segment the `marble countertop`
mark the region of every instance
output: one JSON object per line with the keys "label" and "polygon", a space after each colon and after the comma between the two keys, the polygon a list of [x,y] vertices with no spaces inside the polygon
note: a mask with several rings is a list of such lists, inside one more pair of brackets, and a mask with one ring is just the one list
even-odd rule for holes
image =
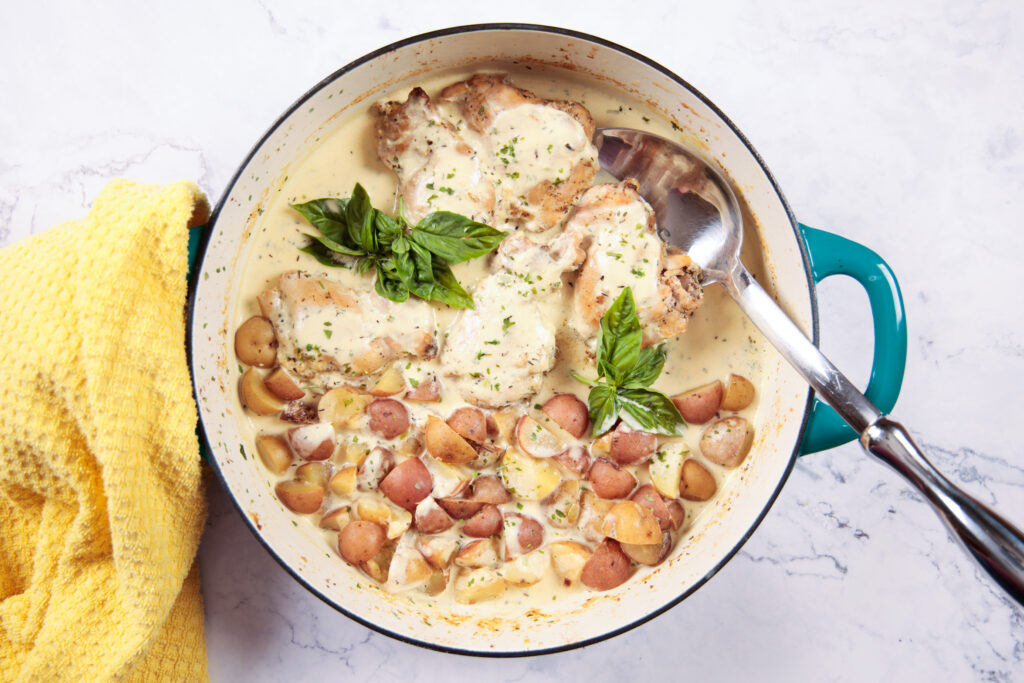
{"label": "marble countertop", "polygon": [[[905,383],[895,414],[953,481],[1019,524],[1024,524],[1024,454],[1015,439],[1024,403],[1024,305],[1018,290],[1024,203],[1024,4],[1008,2],[719,2],[696,6],[664,0],[625,11],[613,3],[592,2],[586,15],[557,2],[520,2],[514,12],[468,3],[373,2],[349,9],[336,2],[273,3],[261,0],[125,2],[4,4],[0,16],[0,247],[82,213],[98,190],[114,176],[161,183],[191,177],[215,200],[253,143],[293,100],[328,73],[379,46],[434,28],[485,21],[524,21],[576,28],[643,52],[683,76],[725,110],[765,158],[800,220],[866,244],[885,256],[902,282],[911,339]],[[849,445],[801,459],[763,524],[732,562],[680,606],[629,633],[585,649],[537,658],[492,660],[445,655],[400,643],[356,624],[307,593],[258,546],[216,481],[209,488],[210,516],[200,555],[206,609],[210,675],[214,681],[336,680],[631,680],[642,670],[670,680],[1024,680],[1024,611],[1001,593],[950,539],[930,508],[894,474]],[[867,379],[871,336],[866,296],[852,282],[829,280],[820,287],[823,348],[858,383]]]}

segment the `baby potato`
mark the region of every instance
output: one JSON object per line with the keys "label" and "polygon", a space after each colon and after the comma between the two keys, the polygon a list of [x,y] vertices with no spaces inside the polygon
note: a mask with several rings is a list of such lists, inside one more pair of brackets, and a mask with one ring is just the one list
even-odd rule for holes
{"label": "baby potato", "polygon": [[349,464],[345,464],[333,474],[329,482],[328,487],[333,494],[340,497],[346,497],[350,496],[355,492],[357,484],[357,475],[358,469],[355,465]]}
{"label": "baby potato", "polygon": [[547,554],[537,552],[520,556],[513,560],[505,562],[498,572],[508,584],[520,587],[526,587],[534,585],[542,580],[547,572],[551,563]]}
{"label": "baby potato", "polygon": [[488,538],[470,541],[461,547],[453,560],[455,565],[466,568],[496,567],[500,560],[493,539]]}
{"label": "baby potato", "polygon": [[588,476],[593,492],[602,498],[611,499],[624,498],[629,495],[636,485],[636,479],[633,475],[616,464],[608,461],[599,459],[594,462],[589,471]]}
{"label": "baby potato", "polygon": [[621,423],[612,433],[609,451],[609,456],[618,463],[624,465],[634,464],[648,457],[655,452],[657,445],[657,435],[637,430],[632,430]]}
{"label": "baby potato", "polygon": [[357,486],[360,490],[367,491],[377,490],[381,481],[394,465],[394,458],[390,450],[379,446],[372,449],[359,467],[357,475]]}
{"label": "baby potato", "polygon": [[680,497],[692,501],[707,501],[715,494],[717,487],[714,476],[702,465],[696,459],[688,459],[683,463],[681,476]]}
{"label": "baby potato", "polygon": [[751,447],[753,439],[753,430],[748,420],[742,417],[734,416],[716,421],[704,429],[700,442],[701,453],[709,460],[717,464],[732,468],[737,467],[745,458]]}
{"label": "baby potato", "polygon": [[493,475],[481,475],[472,480],[469,486],[470,494],[468,498],[469,500],[498,505],[513,501],[513,496],[505,487],[497,476]]}
{"label": "baby potato", "polygon": [[295,475],[295,479],[312,484],[321,488],[327,488],[329,477],[329,471],[327,466],[321,462],[308,462],[296,468]]}
{"label": "baby potato", "polygon": [[544,403],[541,409],[544,413],[563,429],[577,439],[582,438],[590,426],[588,406],[573,394],[564,393],[555,395]]}
{"label": "baby potato", "polygon": [[649,464],[649,471],[651,482],[661,495],[669,499],[678,498],[680,489],[680,479],[683,466],[683,460],[687,451],[685,447],[677,444],[666,444],[651,457]]}
{"label": "baby potato", "polygon": [[336,436],[333,425],[329,423],[314,423],[288,430],[288,439],[294,453],[305,460],[317,461],[325,460],[333,454],[336,447]]}
{"label": "baby potato", "polygon": [[236,357],[243,363],[248,365],[266,368],[272,367],[276,361],[278,344],[272,324],[266,317],[254,316],[240,325],[235,332],[234,345]]}
{"label": "baby potato", "polygon": [[684,508],[678,500],[672,500],[667,503],[668,512],[669,511],[671,527],[673,531],[677,531],[683,526],[686,517]]}
{"label": "baby potato", "polygon": [[443,462],[451,464],[463,464],[471,462],[477,458],[477,451],[448,424],[434,416],[428,416],[425,432],[425,442],[427,451],[434,457]]}
{"label": "baby potato", "polygon": [[542,501],[542,506],[547,517],[547,522],[557,528],[574,528],[580,516],[580,504],[581,484],[579,480],[572,479],[562,481],[556,489]]}
{"label": "baby potato", "polygon": [[284,439],[277,435],[267,434],[261,434],[256,437],[256,450],[265,466],[275,474],[281,475],[289,468],[293,460],[293,455]]}
{"label": "baby potato", "polygon": [[722,404],[724,391],[723,384],[719,379],[714,382],[697,387],[671,397],[672,401],[685,421],[692,424],[703,424],[714,418]]}
{"label": "baby potato", "polygon": [[417,505],[414,515],[414,525],[421,534],[436,534],[445,531],[454,525],[454,520],[433,498],[427,497]]}
{"label": "baby potato", "polygon": [[618,542],[610,538],[605,538],[595,549],[590,557],[583,566],[580,576],[580,581],[589,588],[600,591],[609,590],[618,586],[625,582],[631,574],[630,559],[622,550]]}
{"label": "baby potato", "polygon": [[556,462],[570,472],[581,478],[589,469],[591,462],[590,455],[585,447],[577,445],[571,445],[567,450],[553,457]]}
{"label": "baby potato", "polygon": [[361,562],[357,565],[362,571],[379,583],[384,584],[388,578],[389,570],[395,549],[395,543],[386,541],[375,555],[368,560]]}
{"label": "baby potato", "polygon": [[528,415],[523,415],[518,421],[515,431],[516,441],[520,449],[525,453],[536,458],[550,458],[564,452],[567,447],[558,436]]}
{"label": "baby potato", "polygon": [[662,533],[661,543],[655,544],[649,544],[637,545],[624,543],[620,543],[621,550],[632,560],[638,563],[650,566],[654,566],[659,564],[666,559],[670,552],[672,547],[672,541],[670,533],[666,532]]}
{"label": "baby potato", "polygon": [[522,453],[514,448],[508,448],[499,467],[499,475],[506,488],[521,500],[532,501],[541,500],[550,494],[557,486],[561,480],[561,476],[556,465],[550,459],[538,459]]}
{"label": "baby potato", "polygon": [[506,513],[503,520],[504,538],[505,543],[504,552],[505,559],[512,559],[530,552],[542,546],[544,533],[541,524],[536,520],[530,517],[516,513]]}
{"label": "baby potato", "polygon": [[464,522],[461,532],[468,536],[476,538],[487,538],[498,535],[502,528],[502,515],[499,509],[494,505],[486,504],[476,513]]}
{"label": "baby potato", "polygon": [[360,520],[373,522],[385,527],[390,523],[392,516],[392,510],[384,501],[374,496],[362,496],[356,503],[356,512]]}
{"label": "baby potato", "polygon": [[430,565],[436,569],[445,570],[450,566],[455,553],[459,548],[459,543],[455,539],[435,536],[421,536],[417,539],[418,549]]}
{"label": "baby potato", "polygon": [[347,505],[330,511],[324,514],[320,520],[319,527],[339,531],[347,525],[351,521],[351,513]]}
{"label": "baby potato", "polygon": [[432,568],[431,575],[420,589],[429,596],[436,596],[444,592],[447,586],[449,579],[449,572],[442,569]]}
{"label": "baby potato", "polygon": [[370,394],[376,397],[386,397],[395,395],[402,392],[405,388],[405,383],[400,366],[396,363],[392,363],[381,375],[370,390]]}
{"label": "baby potato", "polygon": [[325,492],[323,488],[312,483],[296,480],[286,480],[278,483],[275,487],[275,491],[279,499],[291,511],[302,514],[310,514],[319,510],[323,502]]}
{"label": "baby potato", "polygon": [[346,525],[339,533],[338,542],[339,552],[346,561],[352,564],[358,564],[369,560],[375,556],[385,544],[386,534],[384,527],[376,523],[362,520],[355,520]]}
{"label": "baby potato", "polygon": [[740,375],[734,374],[730,374],[725,389],[721,404],[721,407],[726,410],[737,411],[742,410],[750,405],[753,401],[755,394],[755,389],[753,384],[746,378]]}
{"label": "baby potato", "polygon": [[405,393],[404,399],[408,401],[419,402],[440,402],[442,395],[441,383],[435,378],[432,377],[428,379],[420,382]]}
{"label": "baby potato", "polygon": [[660,526],[663,531],[669,529],[671,525],[671,520],[669,511],[665,502],[656,489],[650,484],[645,484],[637,489],[629,499],[650,509],[656,518]]}
{"label": "baby potato", "polygon": [[433,484],[432,494],[437,498],[446,498],[458,496],[467,488],[471,475],[459,466],[447,464],[432,457],[428,452],[419,457],[430,472]]}
{"label": "baby potato", "polygon": [[408,431],[410,422],[408,412],[404,405],[395,399],[387,398],[376,398],[367,405],[367,412],[369,416],[369,428],[384,438],[391,439],[398,437]]}
{"label": "baby potato", "polygon": [[510,408],[506,408],[492,413],[490,417],[494,424],[498,434],[509,443],[514,443],[515,433],[515,429],[518,423],[519,416]]}
{"label": "baby potato", "polygon": [[269,391],[258,371],[251,367],[245,371],[240,381],[240,393],[242,401],[246,408],[257,415],[265,416],[279,414],[285,404]]}
{"label": "baby potato", "polygon": [[605,517],[602,527],[602,533],[606,536],[622,542],[641,545],[646,544],[655,544],[660,542],[662,533],[660,524],[651,509],[632,500],[618,502],[609,511]]}
{"label": "baby potato", "polygon": [[578,522],[578,526],[588,540],[597,542],[604,539],[603,526],[606,515],[615,504],[610,501],[599,498],[592,491],[584,491],[580,500],[580,516]]}
{"label": "baby potato", "polygon": [[277,367],[264,379],[264,383],[270,392],[279,398],[285,401],[295,401],[303,398],[306,392],[291,378],[283,368]]}
{"label": "baby potato", "polygon": [[454,589],[455,600],[462,604],[473,604],[498,597],[504,593],[506,584],[493,570],[484,568],[460,572],[456,578]]}
{"label": "baby potato", "polygon": [[366,407],[372,399],[370,395],[363,394],[351,387],[343,386],[328,390],[319,400],[317,408],[320,421],[332,423],[336,429],[341,430],[358,427],[365,413]]}
{"label": "baby potato", "polygon": [[553,569],[564,587],[569,587],[580,581],[580,577],[584,566],[590,558],[592,553],[586,546],[575,541],[556,541],[546,547]]}
{"label": "baby potato", "polygon": [[386,532],[388,539],[395,539],[401,537],[412,525],[413,520],[412,513],[404,509],[392,506],[389,510],[389,519]]}
{"label": "baby potato", "polygon": [[410,458],[393,468],[380,482],[379,487],[382,493],[398,506],[410,511],[414,511],[420,501],[428,497],[432,489],[432,483],[430,474],[425,465],[417,458]]}
{"label": "baby potato", "polygon": [[486,441],[488,435],[487,422],[482,411],[474,407],[464,406],[453,412],[448,418],[446,422],[455,432],[468,441],[479,443]]}
{"label": "baby potato", "polygon": [[456,498],[441,498],[436,499],[439,506],[449,515],[454,519],[469,519],[480,511],[486,504],[480,501],[474,501]]}
{"label": "baby potato", "polygon": [[384,587],[386,591],[393,594],[424,586],[432,575],[433,569],[416,548],[414,539],[403,536],[397,544],[389,566],[388,577]]}

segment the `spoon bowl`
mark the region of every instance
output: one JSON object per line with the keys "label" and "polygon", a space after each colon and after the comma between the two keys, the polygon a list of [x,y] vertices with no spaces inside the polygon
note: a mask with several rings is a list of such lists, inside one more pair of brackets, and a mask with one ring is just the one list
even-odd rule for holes
{"label": "spoon bowl", "polygon": [[739,260],[743,234],[742,216],[735,195],[721,172],[712,164],[676,142],[640,130],[624,128],[600,128],[594,133],[600,167],[619,180],[634,178],[641,194],[654,209],[661,238],[667,243],[683,250],[703,269],[702,284],[721,283],[760,330],[816,391],[860,436],[861,447],[900,473],[925,496],[955,537],[1001,587],[1024,606],[1024,533],[959,489],[933,467],[902,425],[886,417],[822,354],[751,275]]}

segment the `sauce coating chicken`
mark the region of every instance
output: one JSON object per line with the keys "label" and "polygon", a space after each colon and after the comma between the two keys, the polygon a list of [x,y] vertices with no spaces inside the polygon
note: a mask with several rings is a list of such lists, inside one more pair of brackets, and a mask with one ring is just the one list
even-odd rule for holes
{"label": "sauce coating chicken", "polygon": [[686,254],[665,245],[656,232],[654,211],[638,193],[635,182],[627,180],[619,183],[599,185],[591,188],[581,197],[565,227],[565,233],[578,235],[581,240],[588,239],[587,258],[575,282],[573,311],[569,324],[585,339],[592,339],[597,334],[602,316],[623,289],[631,287],[642,328],[644,345],[650,345],[678,336],[685,331],[689,320],[702,302],[701,270]]}
{"label": "sauce coating chicken", "polygon": [[371,290],[347,290],[328,279],[314,277],[299,270],[283,273],[276,287],[265,291],[257,298],[262,314],[271,321],[278,341],[278,360],[280,365],[297,377],[329,388],[376,373],[388,363],[404,356],[424,359],[433,357],[437,353],[435,315],[432,307],[424,301],[412,300],[397,304],[381,297]]}

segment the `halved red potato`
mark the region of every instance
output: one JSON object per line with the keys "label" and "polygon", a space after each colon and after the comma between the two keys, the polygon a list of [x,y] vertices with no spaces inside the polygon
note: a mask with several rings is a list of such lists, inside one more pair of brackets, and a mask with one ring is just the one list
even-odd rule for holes
{"label": "halved red potato", "polygon": [[288,430],[288,439],[293,451],[301,458],[315,461],[326,460],[334,453],[336,446],[336,435],[333,424],[320,422],[293,428]]}
{"label": "halved red potato", "polygon": [[498,535],[501,531],[502,527],[502,513],[495,505],[485,504],[478,512],[464,522],[462,529],[462,533],[469,537],[480,538],[487,538]]}
{"label": "halved red potato", "polygon": [[372,449],[360,465],[357,474],[357,485],[360,490],[367,491],[377,490],[381,481],[394,466],[394,458],[392,452],[385,448],[379,446]]}
{"label": "halved red potato", "polygon": [[580,581],[580,577],[584,566],[590,558],[592,553],[587,547],[577,541],[557,541],[548,545],[546,550],[550,554],[552,567],[564,586],[569,587]]}
{"label": "halved red potato", "polygon": [[505,487],[499,478],[495,475],[482,475],[477,477],[470,482],[468,499],[476,501],[498,505],[513,501],[513,496]]}
{"label": "halved red potato", "polygon": [[732,468],[737,467],[745,458],[751,447],[753,439],[753,429],[748,420],[742,417],[732,416],[715,422],[705,428],[700,441],[700,451],[709,460],[717,464]]}
{"label": "halved red potato", "polygon": [[256,415],[266,416],[279,414],[285,404],[267,388],[259,371],[251,367],[245,371],[240,381],[240,394],[244,406]]}
{"label": "halved red potato", "polygon": [[602,527],[602,533],[606,536],[622,542],[641,545],[658,543],[661,539],[662,531],[658,520],[650,508],[633,501],[629,500],[619,502],[612,507],[605,517]]}
{"label": "halved red potato", "polygon": [[443,462],[454,464],[463,464],[471,462],[477,458],[477,452],[469,443],[445,422],[434,416],[428,416],[425,432],[425,443],[427,451],[434,457]]}
{"label": "halved red potato", "polygon": [[433,569],[417,548],[416,540],[413,534],[407,534],[399,538],[389,567],[387,580],[384,587],[387,592],[394,594],[425,586],[433,573]]}
{"label": "halved red potato", "polygon": [[454,411],[448,418],[446,422],[455,432],[468,441],[479,443],[485,442],[488,436],[487,422],[484,413],[476,407],[464,406]]}
{"label": "halved red potato", "polygon": [[652,484],[645,484],[637,489],[629,499],[650,509],[656,518],[660,526],[663,531],[669,529],[671,525],[670,513],[664,500]]}
{"label": "halved red potato", "polygon": [[306,392],[298,384],[282,367],[277,367],[264,379],[264,383],[270,392],[279,398],[286,401],[293,401],[301,399],[305,396]]}
{"label": "halved red potato", "polygon": [[656,544],[645,544],[637,545],[624,543],[620,543],[621,550],[631,559],[637,563],[652,566],[659,564],[666,559],[672,548],[672,541],[671,534],[666,531],[662,533],[661,542]]}
{"label": "halved red potato", "polygon": [[275,487],[275,491],[278,497],[287,508],[294,512],[302,514],[310,514],[318,511],[323,503],[325,493],[324,488],[305,481],[293,480],[287,480],[278,483]]}
{"label": "halved red potato", "polygon": [[330,471],[328,467],[324,462],[306,462],[295,469],[295,479],[301,481],[309,483],[325,489],[328,485]]}
{"label": "halved red potato", "polygon": [[696,459],[686,459],[682,466],[681,473],[680,497],[692,501],[707,501],[716,493],[717,486],[714,476],[702,465]]}
{"label": "halved red potato", "polygon": [[669,499],[679,498],[680,486],[680,479],[682,471],[684,458],[688,451],[684,445],[676,443],[662,445],[649,460],[649,473],[651,482],[661,495]]}
{"label": "halved red potato", "polygon": [[555,489],[561,480],[561,475],[556,464],[549,459],[538,459],[523,453],[514,448],[509,448],[504,455],[499,470],[499,475],[506,488],[519,499],[531,501],[542,500]]}
{"label": "halved red potato", "polygon": [[609,590],[618,586],[625,582],[631,574],[630,559],[622,550],[618,542],[610,538],[606,538],[595,548],[589,559],[585,562],[580,575],[580,581],[589,588],[600,591]]}
{"label": "halved red potato", "polygon": [[396,363],[392,363],[381,375],[370,389],[369,393],[374,396],[379,397],[387,397],[395,395],[402,392],[405,388],[405,384],[400,365]]}
{"label": "halved red potato", "polygon": [[542,508],[549,524],[557,528],[574,528],[580,516],[580,497],[582,486],[579,480],[572,479],[562,481],[556,489],[542,501]]}
{"label": "halved red potato", "polygon": [[454,539],[436,536],[420,536],[417,541],[419,550],[431,566],[437,569],[446,570],[451,564],[454,556],[459,547],[458,541]]}
{"label": "halved red potato", "polygon": [[506,562],[501,566],[499,573],[508,584],[520,587],[528,587],[540,582],[549,569],[551,563],[548,555],[544,553],[529,553]]}
{"label": "halved red potato", "polygon": [[353,564],[358,564],[371,559],[379,552],[386,542],[386,533],[384,527],[373,522],[359,520],[355,520],[346,525],[339,533],[338,542],[339,552],[346,561]]}
{"label": "halved red potato", "polygon": [[721,406],[724,392],[723,384],[719,379],[715,381],[686,391],[671,397],[672,401],[675,405],[683,419],[692,424],[702,424],[714,418]]}
{"label": "halved red potato", "polygon": [[343,506],[330,511],[324,514],[321,519],[319,525],[322,528],[330,529],[335,531],[339,531],[352,521],[351,511],[348,506]]}
{"label": "halved red potato", "polygon": [[417,458],[410,458],[395,466],[380,482],[379,487],[381,492],[397,505],[409,511],[414,511],[422,500],[428,497],[432,489],[432,482],[430,474],[425,465]]}
{"label": "halved red potato", "polygon": [[272,472],[279,475],[284,473],[291,466],[293,459],[293,455],[284,438],[278,435],[266,434],[261,434],[256,437],[256,449],[264,465]]}
{"label": "halved red potato", "polygon": [[442,395],[441,382],[432,377],[426,380],[421,381],[406,392],[404,396],[404,400],[416,402],[440,402]]}
{"label": "halved red potato", "polygon": [[569,471],[577,476],[582,477],[589,469],[591,462],[590,455],[585,447],[578,445],[570,445],[568,449],[562,453],[551,458]]}
{"label": "halved red potato", "polygon": [[414,524],[417,530],[424,534],[436,534],[445,531],[454,525],[454,520],[433,498],[427,497],[417,505],[414,514]]}
{"label": "halved red potato", "polygon": [[241,324],[236,330],[234,340],[234,347],[237,358],[243,363],[265,368],[272,367],[276,361],[278,345],[273,327],[269,319],[259,316],[254,316]]}
{"label": "halved red potato", "polygon": [[500,559],[493,539],[487,538],[470,541],[462,546],[456,554],[453,561],[456,566],[468,568],[493,567],[499,565]]}
{"label": "halved red potato", "polygon": [[726,410],[735,411],[743,410],[752,403],[755,395],[755,389],[753,384],[746,378],[737,374],[730,374],[725,389],[721,404],[721,407]]}
{"label": "halved red potato", "polygon": [[463,604],[474,604],[499,597],[505,592],[506,582],[493,570],[486,567],[458,573],[454,587],[454,595],[456,602]]}
{"label": "halved red potato", "polygon": [[379,583],[383,584],[387,581],[390,564],[392,560],[395,549],[395,542],[385,542],[373,557],[357,564],[358,568]]}
{"label": "halved red potato", "polygon": [[589,410],[586,404],[576,396],[572,394],[565,393],[555,395],[544,403],[541,410],[563,429],[577,439],[582,438],[589,428]]}
{"label": "halved red potato", "polygon": [[608,461],[599,459],[594,462],[588,473],[588,479],[595,494],[602,498],[611,499],[624,498],[630,494],[636,485],[636,479],[633,475],[616,464]]}
{"label": "halved red potato", "polygon": [[353,387],[343,386],[331,389],[320,397],[317,407],[320,422],[331,422],[336,429],[342,430],[358,427],[364,418],[366,407],[372,399],[370,395],[362,393]]}
{"label": "halved red potato", "polygon": [[606,515],[614,505],[612,501],[599,498],[591,491],[584,491],[580,500],[580,516],[577,525],[587,540],[597,542],[604,538],[603,526]]}
{"label": "halved red potato", "polygon": [[544,533],[541,524],[533,518],[517,513],[505,513],[503,521],[503,526],[505,546],[505,559],[510,560],[535,550],[543,544]]}
{"label": "halved red potato", "polygon": [[482,502],[455,498],[439,498],[435,500],[443,510],[454,519],[469,519],[483,508],[487,504]]}
{"label": "halved red potato", "polygon": [[376,398],[368,404],[366,411],[369,416],[369,428],[376,433],[386,439],[392,439],[400,436],[408,431],[410,423],[408,411],[402,403],[392,398]]}
{"label": "halved red potato", "polygon": [[518,421],[515,432],[516,440],[521,450],[525,453],[536,458],[551,458],[564,452],[568,447],[559,437],[528,415],[523,415]]}
{"label": "halved red potato", "polygon": [[677,531],[683,526],[686,517],[685,510],[678,500],[672,500],[667,503],[668,512],[669,511],[671,527],[673,531]]}
{"label": "halved red potato", "polygon": [[609,456],[618,463],[625,465],[634,464],[650,456],[657,448],[657,436],[651,433],[631,429],[621,422],[618,427],[612,432],[609,450]]}

